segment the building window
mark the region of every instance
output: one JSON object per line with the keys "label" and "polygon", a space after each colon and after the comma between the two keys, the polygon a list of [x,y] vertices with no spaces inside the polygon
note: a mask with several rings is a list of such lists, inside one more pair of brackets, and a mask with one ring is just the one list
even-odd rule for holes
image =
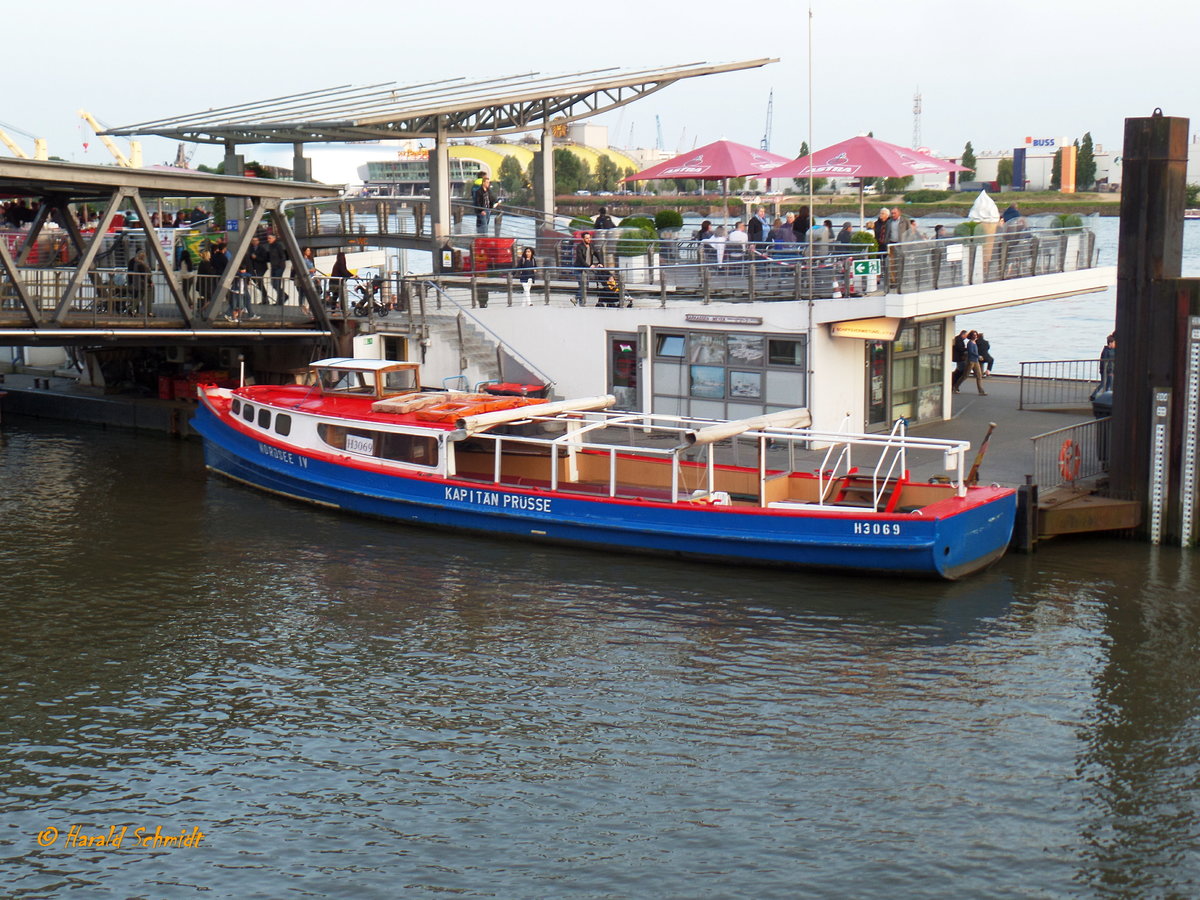
{"label": "building window", "polygon": [[655,412],[715,418],[744,418],[768,412],[807,405],[807,339],[803,336],[773,336],[754,333],[690,330],[683,332],[661,332],[654,335],[653,384],[653,408]]}

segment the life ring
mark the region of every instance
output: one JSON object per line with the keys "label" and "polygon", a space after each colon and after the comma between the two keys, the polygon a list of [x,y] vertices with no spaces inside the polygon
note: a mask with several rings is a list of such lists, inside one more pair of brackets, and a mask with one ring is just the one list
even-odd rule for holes
{"label": "life ring", "polygon": [[1059,455],[1060,473],[1065,481],[1070,482],[1075,481],[1079,474],[1081,465],[1081,454],[1078,445],[1069,438],[1062,443]]}

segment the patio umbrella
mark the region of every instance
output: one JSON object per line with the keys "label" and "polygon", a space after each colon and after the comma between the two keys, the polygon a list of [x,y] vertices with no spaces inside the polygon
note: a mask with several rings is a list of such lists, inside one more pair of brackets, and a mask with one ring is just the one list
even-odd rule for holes
{"label": "patio umbrella", "polygon": [[968,170],[958,164],[867,136],[859,136],[841,142],[790,162],[773,170],[771,178],[850,177],[859,179],[860,207],[860,221],[864,221],[863,216],[864,201],[862,179],[869,177],[903,177],[911,175],[932,174]]}
{"label": "patio umbrella", "polygon": [[623,179],[624,182],[647,180],[686,178],[705,180],[721,179],[723,184],[723,201],[727,198],[728,178],[747,176],[762,176],[789,161],[786,157],[763,150],[727,140],[720,140],[670,159]]}

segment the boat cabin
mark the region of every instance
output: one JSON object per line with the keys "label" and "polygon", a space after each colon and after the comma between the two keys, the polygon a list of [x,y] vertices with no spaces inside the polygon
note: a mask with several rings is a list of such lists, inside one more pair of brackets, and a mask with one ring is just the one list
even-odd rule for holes
{"label": "boat cabin", "polygon": [[377,400],[414,393],[420,390],[420,364],[413,362],[399,362],[375,359],[330,358],[313,362],[309,368],[322,394],[370,397]]}

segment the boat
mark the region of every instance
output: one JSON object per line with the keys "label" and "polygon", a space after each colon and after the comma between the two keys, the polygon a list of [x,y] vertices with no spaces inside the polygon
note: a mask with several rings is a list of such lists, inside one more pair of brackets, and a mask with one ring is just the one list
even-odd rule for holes
{"label": "boat", "polygon": [[1184,220],[1200,220],[1200,209],[1186,209],[1184,215]]}
{"label": "boat", "polygon": [[[812,567],[858,573],[896,573],[956,579],[983,569],[1006,552],[1017,511],[1013,489],[968,484],[962,473],[969,442],[913,437],[900,421],[890,434],[814,431],[805,409],[779,410],[749,419],[728,421],[615,410],[613,395],[567,400],[422,388],[419,363],[332,357],[310,364],[303,383],[284,385],[198,386],[200,404],[193,425],[203,438],[208,470],[271,493],[372,517],[525,540],[773,567]],[[943,473],[923,482],[910,474],[916,458],[929,456]]]}

